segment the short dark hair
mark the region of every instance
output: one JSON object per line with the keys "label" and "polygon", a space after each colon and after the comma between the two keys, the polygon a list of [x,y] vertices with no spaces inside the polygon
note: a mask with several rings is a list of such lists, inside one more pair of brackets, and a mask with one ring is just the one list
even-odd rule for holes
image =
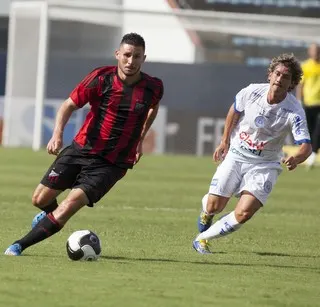
{"label": "short dark hair", "polygon": [[127,33],[129,34],[125,34],[122,39],[120,45],[125,44],[127,44],[132,45],[137,47],[140,46],[145,50],[145,42],[142,36],[136,33]]}
{"label": "short dark hair", "polygon": [[290,86],[289,91],[293,90],[300,82],[302,77],[303,73],[301,66],[298,60],[294,55],[295,54],[287,54],[285,53],[273,58],[269,66],[268,70],[268,74],[272,73],[276,68],[279,64],[282,64],[290,70],[292,77],[292,86]]}

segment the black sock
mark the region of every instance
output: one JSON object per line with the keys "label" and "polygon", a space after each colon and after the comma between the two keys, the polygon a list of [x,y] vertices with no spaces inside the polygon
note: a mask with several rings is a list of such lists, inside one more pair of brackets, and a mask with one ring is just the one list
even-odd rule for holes
{"label": "black sock", "polygon": [[22,249],[23,250],[30,246],[35,244],[47,238],[60,231],[62,227],[56,220],[50,212],[49,214],[42,219],[28,234],[19,240],[13,243],[18,243],[21,245]]}
{"label": "black sock", "polygon": [[58,206],[57,200],[55,197],[55,199],[51,201],[48,205],[43,208],[41,209],[47,213],[45,214],[47,214],[54,211]]}

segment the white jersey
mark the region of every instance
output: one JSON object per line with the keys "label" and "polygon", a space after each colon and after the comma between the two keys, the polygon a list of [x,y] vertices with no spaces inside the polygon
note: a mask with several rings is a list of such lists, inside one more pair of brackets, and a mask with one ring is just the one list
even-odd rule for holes
{"label": "white jersey", "polygon": [[304,109],[295,97],[289,92],[285,99],[278,104],[269,104],[267,100],[267,95],[270,87],[269,84],[251,84],[243,89],[236,95],[234,105],[235,111],[241,113],[239,121],[231,135],[230,148],[228,154],[234,159],[240,161],[253,163],[270,162],[279,162],[282,155],[282,148],[285,142],[287,135],[291,133],[296,144],[310,143],[310,136],[308,130]]}

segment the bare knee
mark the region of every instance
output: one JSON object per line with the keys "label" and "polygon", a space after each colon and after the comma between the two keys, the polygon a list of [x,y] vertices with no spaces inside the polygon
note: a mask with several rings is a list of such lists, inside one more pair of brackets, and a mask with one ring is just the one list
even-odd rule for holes
{"label": "bare knee", "polygon": [[239,209],[241,210],[235,210],[235,216],[237,221],[241,224],[243,224],[253,217],[253,215],[256,213],[253,211],[247,210],[243,210]]}
{"label": "bare knee", "polygon": [[36,207],[41,209],[42,208],[43,208],[52,202],[61,192],[62,191],[57,191],[44,186],[40,184],[36,189],[33,194],[32,199],[32,204]]}
{"label": "bare knee", "polygon": [[45,196],[44,198],[42,194],[43,193],[39,193],[35,192],[32,197],[32,202],[33,206],[38,207],[36,208],[41,208],[45,206],[46,204]]}
{"label": "bare knee", "polygon": [[210,194],[208,195],[207,206],[207,212],[210,214],[217,214],[221,212],[225,207],[229,199],[229,198],[224,197],[216,195]]}
{"label": "bare knee", "polygon": [[254,196],[251,193],[244,191],[241,196],[239,201],[235,209],[235,216],[238,222],[242,224],[246,222],[253,217],[254,214],[262,207],[262,203]]}

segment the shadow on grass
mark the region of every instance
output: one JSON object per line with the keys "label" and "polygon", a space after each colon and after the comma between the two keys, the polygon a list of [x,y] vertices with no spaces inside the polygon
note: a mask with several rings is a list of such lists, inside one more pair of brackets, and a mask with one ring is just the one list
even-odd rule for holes
{"label": "shadow on grass", "polygon": [[[274,264],[259,263],[259,264],[255,263],[249,264],[251,263],[243,263],[223,262],[205,261],[209,258],[206,257],[214,257],[215,252],[213,255],[199,255],[204,261],[192,261],[171,259],[161,258],[134,258],[118,256],[100,256],[101,259],[114,260],[127,264],[129,263],[126,261],[130,261],[137,262],[135,261],[147,262],[182,263],[201,265],[225,266],[236,267],[236,266],[243,267],[268,267],[277,268],[292,269],[296,269],[311,270],[320,274],[320,267],[310,267],[290,265]],[[279,256],[280,253],[266,253],[269,256]],[[287,254],[280,254],[281,256],[285,256],[292,257]],[[226,254],[226,252],[219,252],[219,254]],[[265,253],[255,253],[256,254],[262,254],[263,257]],[[293,257],[298,257],[297,255]],[[316,258],[315,256],[312,258]]]}
{"label": "shadow on grass", "polygon": [[313,259],[320,258],[320,256],[308,255],[294,255],[286,253],[282,253],[268,252],[251,252],[253,253],[260,256],[270,256],[279,257],[302,258],[309,258]]}

